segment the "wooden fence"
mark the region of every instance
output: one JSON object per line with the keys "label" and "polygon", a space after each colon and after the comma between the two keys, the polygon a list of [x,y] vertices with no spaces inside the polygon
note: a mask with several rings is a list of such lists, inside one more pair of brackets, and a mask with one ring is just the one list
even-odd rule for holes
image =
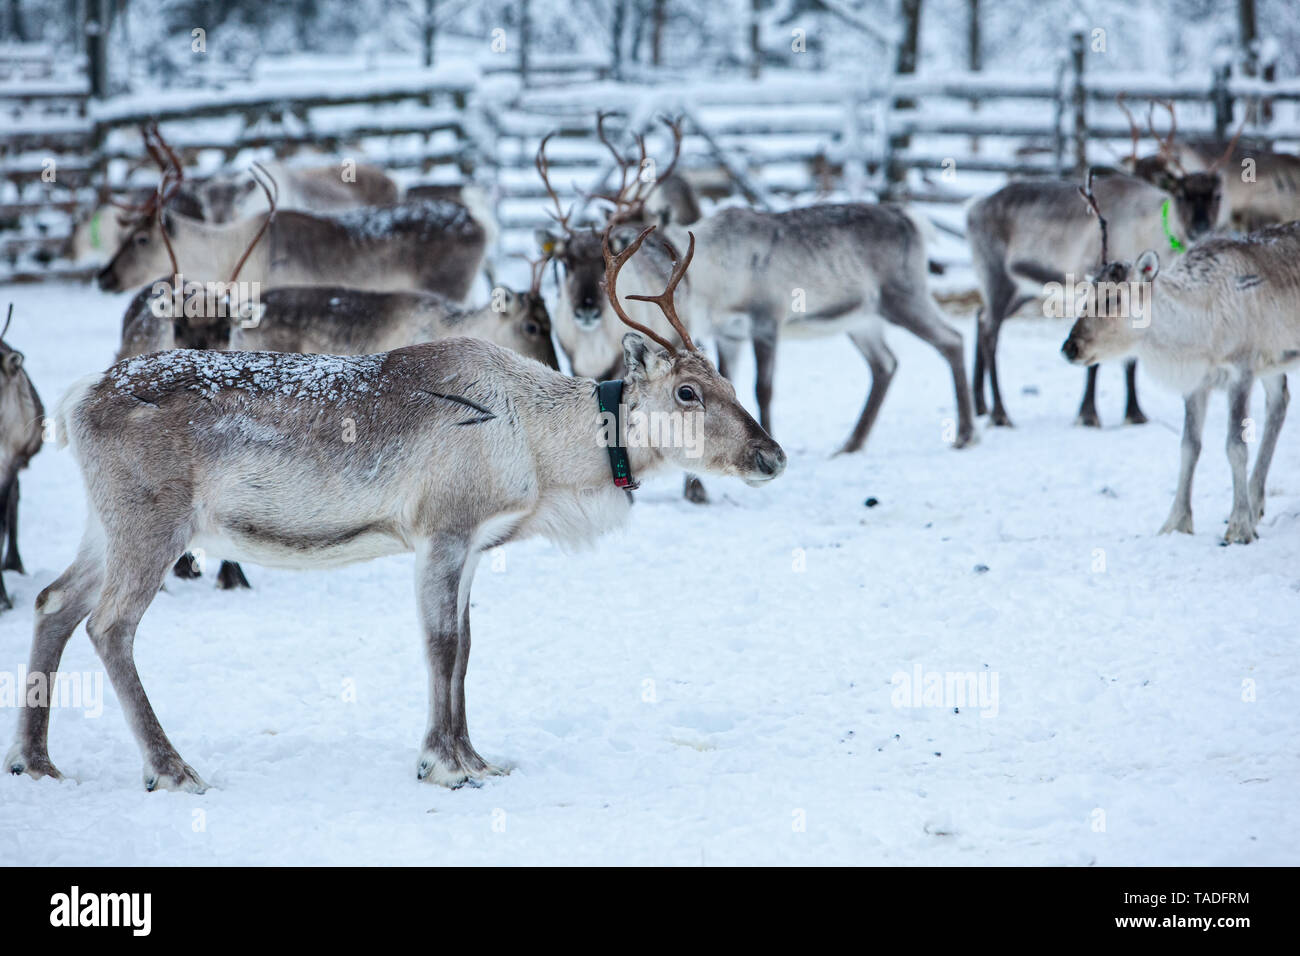
{"label": "wooden fence", "polygon": [[283,158],[308,147],[393,168],[405,182],[474,180],[492,196],[502,230],[496,253],[530,251],[533,229],[550,222],[532,159],[542,135],[559,131],[550,149],[553,183],[590,192],[613,174],[613,163],[593,135],[594,105],[620,112],[625,131],[654,131],[658,114],[684,116],[683,165],[707,196],[739,195],[760,207],[775,208],[827,196],[956,203],[994,187],[1003,176],[1070,176],[1089,163],[1115,163],[1130,150],[1130,129],[1114,98],[1123,92],[1140,113],[1146,99],[1169,100],[1179,108],[1179,137],[1229,137],[1250,103],[1267,102],[1271,125],[1250,127],[1253,138],[1287,143],[1300,140],[1300,83],[1233,79],[1223,70],[1198,81],[1157,82],[1093,68],[1083,35],[1075,34],[1050,71],[1027,77],[977,73],[882,78],[768,71],[760,81],[691,77],[645,70],[616,83],[595,64],[534,62],[532,69],[548,80],[524,85],[494,62],[491,70],[442,69],[377,72],[330,81],[269,78],[246,89],[198,90],[93,100],[83,83],[40,77],[0,83],[0,218],[0,281],[88,274],[89,270],[58,259],[73,223],[101,204],[110,193],[149,182],[157,173],[143,171],[139,124],[157,120],[169,141],[206,174],[248,160],[247,151],[270,149]]}

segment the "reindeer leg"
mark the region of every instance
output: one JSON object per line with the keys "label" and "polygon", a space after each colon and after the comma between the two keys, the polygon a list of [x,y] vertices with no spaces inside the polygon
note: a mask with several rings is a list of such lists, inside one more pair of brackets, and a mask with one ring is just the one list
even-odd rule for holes
{"label": "reindeer leg", "polygon": [[24,575],[25,571],[19,552],[18,538],[19,478],[16,474],[9,488],[5,505],[7,513],[7,550],[2,570],[12,570]]}
{"label": "reindeer leg", "polygon": [[1228,391],[1229,419],[1226,444],[1226,452],[1233,475],[1233,507],[1229,517],[1224,543],[1249,543],[1256,538],[1254,514],[1251,505],[1247,472],[1249,452],[1244,436],[1249,410],[1250,395],[1254,382],[1254,375],[1248,371],[1240,371],[1237,380],[1230,385]]}
{"label": "reindeer leg", "polygon": [[176,751],[163,730],[142,686],[133,657],[133,645],[139,620],[156,595],[176,552],[182,551],[189,536],[182,528],[171,528],[140,538],[138,528],[129,534],[108,528],[107,564],[115,573],[106,579],[97,604],[87,623],[87,632],[104,666],[125,712],[144,759],[144,781],[146,790],[166,789],[202,793],[207,785]]}
{"label": "reindeer leg", "polygon": [[752,339],[756,368],[756,396],[760,414],[760,425],[769,436],[772,435],[771,406],[778,324],[775,320],[767,317],[752,316]]}
{"label": "reindeer leg", "polygon": [[1193,521],[1191,505],[1191,494],[1194,471],[1199,457],[1209,392],[1208,388],[1201,388],[1185,396],[1185,416],[1181,442],[1181,455],[1179,479],[1174,501],[1167,519],[1158,533],[1164,534],[1175,532],[1193,534]]}
{"label": "reindeer leg", "polygon": [[417,587],[418,603],[424,627],[430,679],[430,716],[416,776],[453,789],[489,775],[506,772],[486,763],[476,752],[469,741],[464,694],[464,681],[470,650],[469,613],[469,590],[479,555],[471,553],[466,539],[453,534],[438,534],[423,542],[417,551]]}
{"label": "reindeer leg", "polygon": [[1126,401],[1125,424],[1139,425],[1147,423],[1148,419],[1139,407],[1137,396],[1136,371],[1137,365],[1137,359],[1129,359],[1125,366],[1127,397]]}
{"label": "reindeer leg", "polygon": [[1267,419],[1250,482],[1250,493],[1256,523],[1263,516],[1265,509],[1266,479],[1278,437],[1285,419],[1290,396],[1285,373],[1267,376],[1262,380],[1266,394]]}
{"label": "reindeer leg", "polygon": [[[0,547],[3,546],[8,515],[7,500],[12,488],[13,478],[9,482],[0,487]],[[0,611],[12,609],[13,605],[5,587],[2,574],[0,574]]]}
{"label": "reindeer leg", "polygon": [[[900,295],[887,289],[882,295],[880,309],[886,319],[908,330],[935,348],[949,363],[953,380],[957,413],[957,428],[952,447],[957,448],[967,447],[975,441],[971,390],[965,373],[963,340],[960,332],[943,319],[928,292],[923,286]],[[997,390],[995,365],[989,361],[990,380],[993,386],[994,400],[993,420],[996,424],[1001,404]]]}
{"label": "reindeer leg", "polygon": [[1002,319],[998,317],[982,330],[979,346],[983,351],[988,373],[992,402],[990,414],[990,425],[1011,428],[1012,424],[1005,410],[1000,391],[996,354]]}
{"label": "reindeer leg", "polygon": [[982,346],[985,309],[981,307],[977,312],[975,326],[975,342],[973,376],[973,395],[974,413],[977,417],[987,414],[984,385],[985,379],[985,371],[984,352]]}
{"label": "reindeer leg", "polygon": [[718,358],[717,368],[720,374],[734,383],[733,376],[736,370],[739,350],[743,340],[734,337],[723,335],[716,335],[716,343]]}
{"label": "reindeer leg", "polygon": [[849,437],[836,454],[854,453],[862,447],[872,428],[897,366],[897,359],[883,339],[883,330],[877,327],[867,331],[850,332],[849,336],[870,366],[872,379],[869,393],[862,411]]}
{"label": "reindeer leg", "polygon": [[1098,364],[1087,367],[1085,392],[1075,421],[1076,425],[1099,428],[1101,424],[1095,405],[1096,382],[1099,368]]}
{"label": "reindeer leg", "polygon": [[238,563],[222,560],[218,575],[218,588],[226,590],[241,588],[251,589],[251,586]]}
{"label": "reindeer leg", "polygon": [[104,574],[103,540],[96,524],[87,527],[75,562],[36,598],[34,632],[28,667],[28,683],[42,681],[45,691],[19,710],[17,739],[5,758],[4,768],[11,773],[26,773],[37,779],[43,776],[61,777],[48,755],[48,734],[50,694],[65,646],[78,625],[90,612],[99,594]]}

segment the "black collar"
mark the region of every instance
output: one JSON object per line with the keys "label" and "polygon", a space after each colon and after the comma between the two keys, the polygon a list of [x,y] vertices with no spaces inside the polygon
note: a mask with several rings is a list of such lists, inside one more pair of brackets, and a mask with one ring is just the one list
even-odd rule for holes
{"label": "black collar", "polygon": [[616,486],[630,491],[638,488],[638,482],[632,477],[628,455],[622,441],[622,424],[620,417],[622,406],[622,394],[624,384],[622,380],[613,380],[596,383],[596,395],[601,413],[613,414],[613,440],[607,445],[613,482]]}

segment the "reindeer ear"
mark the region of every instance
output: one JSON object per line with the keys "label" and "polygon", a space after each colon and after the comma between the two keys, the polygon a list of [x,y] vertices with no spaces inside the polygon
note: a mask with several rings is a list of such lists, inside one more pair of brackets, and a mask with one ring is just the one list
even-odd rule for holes
{"label": "reindeer ear", "polygon": [[634,331],[625,334],[622,340],[626,370],[626,380],[631,381],[655,381],[667,373],[672,365],[666,353],[654,346]]}
{"label": "reindeer ear", "polygon": [[549,257],[560,256],[564,255],[564,242],[563,237],[544,229],[536,229],[535,238],[542,252]]}
{"label": "reindeer ear", "polygon": [[1160,266],[1158,255],[1154,250],[1147,250],[1140,255],[1135,264],[1136,277],[1138,281],[1149,282],[1153,280],[1158,273]]}
{"label": "reindeer ear", "polygon": [[10,351],[4,357],[3,363],[5,374],[14,375],[22,368],[23,362],[23,355],[15,351]]}

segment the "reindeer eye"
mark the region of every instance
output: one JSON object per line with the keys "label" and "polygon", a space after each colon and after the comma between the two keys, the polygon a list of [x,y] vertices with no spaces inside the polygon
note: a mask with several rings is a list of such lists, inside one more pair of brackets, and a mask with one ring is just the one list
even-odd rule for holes
{"label": "reindeer eye", "polygon": [[539,326],[532,322],[526,322],[524,326],[525,334],[529,336],[537,336],[540,332]]}
{"label": "reindeer eye", "polygon": [[136,236],[135,242],[137,246],[141,246],[146,245],[149,241],[149,235],[142,233]]}
{"label": "reindeer eye", "polygon": [[678,388],[676,395],[678,400],[683,403],[689,403],[699,401],[697,394],[691,386],[687,385],[683,385]]}

